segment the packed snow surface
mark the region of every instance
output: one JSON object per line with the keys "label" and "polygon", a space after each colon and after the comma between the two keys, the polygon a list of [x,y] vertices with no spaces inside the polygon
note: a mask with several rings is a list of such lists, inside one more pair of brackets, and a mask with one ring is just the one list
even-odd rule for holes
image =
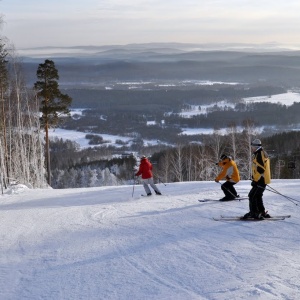
{"label": "packed snow surface", "polygon": [[[300,180],[273,180],[270,186],[283,195],[266,190],[264,197],[265,205],[271,215],[291,214],[291,218],[280,221],[245,222],[241,221],[214,221],[213,217],[224,215],[242,215],[248,211],[248,200],[225,202],[215,201],[200,203],[199,199],[207,198],[218,199],[223,196],[220,185],[212,182],[159,183],[163,196],[142,197],[143,189],[142,185],[58,190],[50,189],[33,190],[20,185],[4,190],[4,195],[0,195],[0,227],[1,233],[0,256],[0,300],[48,299],[79,300],[155,299],[190,300],[213,299],[220,300],[263,299],[284,300],[299,299],[300,291],[300,252],[299,241],[300,209],[298,205],[300,200]],[[250,189],[250,181],[242,181],[235,186],[240,196],[246,196]]]}

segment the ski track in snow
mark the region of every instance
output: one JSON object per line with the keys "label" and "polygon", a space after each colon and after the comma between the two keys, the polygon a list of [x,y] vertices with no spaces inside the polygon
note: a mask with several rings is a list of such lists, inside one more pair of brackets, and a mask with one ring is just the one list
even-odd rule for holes
{"label": "ski track in snow", "polygon": [[[223,196],[220,186],[212,182],[185,182],[159,185],[164,196],[140,197],[144,191],[141,185],[136,186],[132,198],[132,186],[58,190],[23,190],[19,193],[0,196],[0,226],[1,230],[0,261],[0,300],[67,299],[73,300],[100,299],[110,300],[125,299],[198,299],[224,300],[231,299],[293,300],[298,298],[300,289],[299,275],[300,263],[298,230],[300,222],[299,212],[300,208],[281,196],[265,191],[264,204],[271,214],[292,214],[291,219],[275,222],[265,222],[213,221],[211,217],[222,215],[241,215],[248,211],[248,201],[216,202],[199,203],[199,199],[208,198],[217,199]],[[286,195],[300,200],[300,180],[274,180],[271,186]],[[235,186],[240,196],[246,196],[250,189],[250,181],[242,181]]]}

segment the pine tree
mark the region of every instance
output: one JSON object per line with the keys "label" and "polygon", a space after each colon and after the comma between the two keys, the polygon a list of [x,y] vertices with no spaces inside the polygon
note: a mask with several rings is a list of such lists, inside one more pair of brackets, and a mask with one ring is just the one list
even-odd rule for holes
{"label": "pine tree", "polygon": [[72,101],[72,98],[65,94],[62,94],[59,88],[58,82],[59,78],[58,71],[55,66],[54,62],[51,60],[45,60],[44,64],[39,64],[37,71],[37,75],[38,81],[33,85],[37,93],[37,97],[40,102],[40,111],[42,115],[40,119],[41,125],[45,132],[45,136],[46,148],[45,155],[47,171],[48,177],[47,178],[49,186],[51,184],[50,158],[49,143],[49,129],[55,127],[59,124],[61,120],[60,116],[64,115],[70,115],[69,107]]}

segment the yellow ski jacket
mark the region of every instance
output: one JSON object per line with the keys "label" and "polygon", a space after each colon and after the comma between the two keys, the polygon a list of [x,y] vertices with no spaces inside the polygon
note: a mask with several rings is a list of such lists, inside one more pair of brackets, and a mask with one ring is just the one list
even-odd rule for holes
{"label": "yellow ski jacket", "polygon": [[263,185],[264,184],[268,184],[271,182],[270,165],[270,160],[266,152],[260,147],[255,151],[253,155],[252,166],[252,180],[256,182]]}
{"label": "yellow ski jacket", "polygon": [[226,180],[231,182],[236,183],[240,181],[240,177],[238,169],[236,163],[231,159],[227,157],[228,158],[226,158],[218,163],[219,166],[222,167],[222,170],[218,175],[215,180],[218,181],[224,178],[226,178]]}

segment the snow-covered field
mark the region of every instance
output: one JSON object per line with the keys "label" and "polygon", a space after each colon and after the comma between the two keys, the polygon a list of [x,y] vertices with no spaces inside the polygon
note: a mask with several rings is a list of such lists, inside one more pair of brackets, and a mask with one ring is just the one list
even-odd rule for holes
{"label": "snow-covered field", "polygon": [[[206,134],[212,134],[216,131],[214,129],[210,128],[185,128],[182,132],[181,134],[184,135],[189,135]],[[228,134],[228,128],[221,128],[223,129],[218,129],[218,133],[222,135],[224,135]],[[256,133],[259,134],[263,131],[265,127],[263,126],[256,128]],[[244,128],[240,126],[237,126],[237,132],[242,132]]]}
{"label": "snow-covered field", "polygon": [[295,102],[300,102],[300,94],[295,92],[286,92],[288,93],[274,95],[270,96],[271,97],[267,96],[254,97],[244,98],[245,102],[249,103],[252,102],[267,102],[277,104],[279,103],[284,105],[289,106],[293,104]]}
{"label": "snow-covered field", "polygon": [[[164,196],[140,197],[144,192],[142,186],[128,186],[56,190],[50,189],[30,190],[21,186],[16,186],[0,196],[0,227],[1,233],[0,256],[0,299],[7,300],[41,299],[54,300],[71,300],[168,299],[173,300],[198,299],[231,300],[235,299],[288,300],[299,299],[300,291],[299,271],[300,267],[299,227],[300,223],[300,209],[297,205],[300,200],[300,180],[273,180],[271,186],[281,193],[297,200],[293,203],[284,197],[269,191],[265,192],[264,202],[271,215],[292,214],[291,218],[281,221],[244,222],[240,221],[214,221],[212,217],[221,215],[241,215],[248,211],[248,200],[227,202],[197,202],[202,198],[222,198],[221,186],[213,182],[194,182],[158,184]],[[235,186],[240,195],[246,195],[250,189],[250,181],[242,181]]]}
{"label": "snow-covered field", "polygon": [[[70,130],[66,130],[58,128],[49,132],[50,139],[56,137],[61,138],[65,140],[67,139],[78,143],[81,148],[94,147],[88,144],[89,140],[85,138],[87,133]],[[289,92],[285,94],[274,95],[270,97],[265,96],[261,97],[251,97],[242,99],[246,102],[260,102],[260,101],[284,104],[288,106],[293,104],[295,102],[300,102],[300,94],[293,92]],[[234,104],[225,101],[221,101],[210,105],[198,106],[193,106],[191,110],[182,112],[180,115],[188,118],[194,116],[194,115],[205,114],[214,106],[222,107],[226,106],[230,107],[234,107]],[[128,137],[110,135],[106,134],[97,134],[102,136],[104,140],[109,141],[105,145],[112,144],[117,147],[116,140],[120,140],[130,145],[132,139]],[[215,130],[212,128],[184,128],[181,134],[185,135],[208,134],[212,134]],[[155,140],[144,140],[145,145],[157,145],[159,141]],[[72,116],[76,115],[79,116],[82,114],[82,109],[76,109],[71,111]],[[227,128],[220,129],[220,134],[226,134]],[[258,129],[258,132],[262,132],[264,130],[264,126]]]}
{"label": "snow-covered field", "polygon": [[[243,98],[244,103],[266,102],[277,104],[281,104],[283,105],[290,106],[295,102],[300,102],[300,93],[292,92],[286,92],[288,93],[274,95],[270,96],[265,96],[251,97]],[[225,101],[221,101],[207,105],[194,105],[191,110],[182,112],[179,114],[183,117],[189,118],[193,116],[202,114],[206,114],[210,111],[209,110],[214,108],[215,107],[222,108],[226,107],[230,108],[234,108],[235,104],[228,102],[224,100]]]}
{"label": "snow-covered field", "polygon": [[[81,148],[93,147],[92,146],[94,145],[88,145],[89,141],[90,140],[86,139],[86,135],[90,133],[76,131],[74,130],[67,130],[59,128],[54,129],[56,130],[51,129],[49,130],[49,134],[50,138],[61,138],[64,140],[70,140],[79,144]],[[104,144],[114,144],[115,147],[116,145],[116,140],[120,140],[124,142],[129,142],[131,138],[125,137],[112,135],[104,134],[97,134],[91,133],[94,135],[98,135],[104,138],[102,139],[108,142]]]}
{"label": "snow-covered field", "polygon": [[[118,144],[116,144],[117,139],[118,140],[128,144],[126,146],[130,146],[131,143],[133,138],[126,137],[117,135],[103,134],[89,133],[76,131],[74,130],[67,130],[59,128],[55,128],[57,129],[50,129],[49,132],[49,136],[51,139],[54,138],[60,138],[64,140],[70,140],[79,144],[80,148],[96,147],[95,146],[95,145],[89,145],[89,140],[85,138],[87,134],[97,135],[102,137],[106,142],[100,145],[96,145],[97,146],[106,146],[111,144],[115,146],[116,147],[118,147]],[[145,146],[150,145],[154,145],[158,144],[159,140],[144,140],[144,144]],[[123,145],[119,145],[120,148]]]}

